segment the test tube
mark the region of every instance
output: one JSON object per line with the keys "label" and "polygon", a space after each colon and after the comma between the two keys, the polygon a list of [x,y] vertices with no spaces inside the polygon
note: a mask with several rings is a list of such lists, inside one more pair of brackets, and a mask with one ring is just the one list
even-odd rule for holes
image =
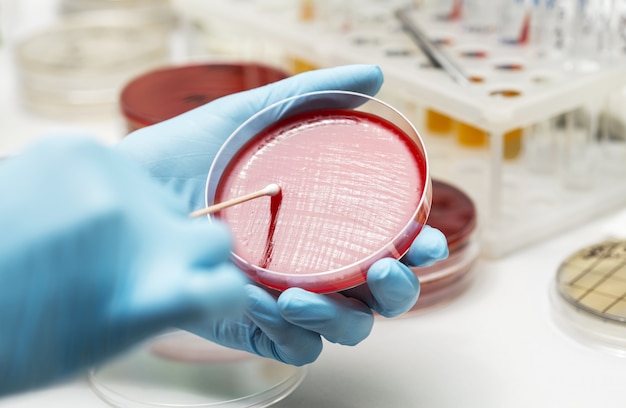
{"label": "test tube", "polygon": [[453,130],[455,121],[449,116],[432,109],[426,109],[425,113],[425,117],[426,127],[429,132],[436,135],[444,135],[448,134]]}
{"label": "test tube", "polygon": [[614,0],[611,24],[612,30],[611,46],[613,53],[617,56],[626,54],[626,0]]}
{"label": "test tube", "polygon": [[314,0],[300,0],[299,7],[299,13],[298,17],[300,21],[311,21],[315,19],[317,14],[316,5]]}
{"label": "test tube", "polygon": [[0,46],[2,46],[4,41],[5,34],[4,29],[5,31],[5,16],[6,12],[5,8],[4,1],[0,0]]}
{"label": "test tube", "polygon": [[499,38],[502,43],[513,45],[522,45],[528,42],[529,37],[531,14],[531,9],[529,0],[506,0],[502,8],[501,23],[499,29]]}
{"label": "test tube", "polygon": [[556,59],[563,59],[572,40],[571,35],[571,23],[573,11],[573,2],[578,0],[533,0],[530,42],[538,57],[548,57]]}
{"label": "test tube", "polygon": [[[475,147],[477,148],[485,146],[489,143],[489,133],[486,131],[466,123],[462,122],[457,122],[457,140],[460,145],[468,147]],[[516,128],[503,133],[502,150],[502,159],[511,160],[517,158],[521,151],[523,133],[523,129],[519,128]]]}
{"label": "test tube", "polygon": [[521,128],[516,128],[508,131],[504,134],[503,147],[503,158],[506,160],[511,160],[516,159],[520,155],[522,148],[522,143],[524,134],[524,130]]}
{"label": "test tube", "polygon": [[601,148],[602,164],[605,171],[608,175],[623,176],[626,171],[626,87],[611,93],[608,98],[607,105],[601,115],[598,135]]}
{"label": "test tube", "polygon": [[486,145],[488,141],[488,133],[485,131],[479,128],[464,122],[459,121],[456,126],[457,130],[457,139],[458,143],[464,146],[469,147],[481,147]]}
{"label": "test tube", "polygon": [[598,62],[607,57],[609,48],[610,32],[610,20],[613,0],[576,0],[572,20],[571,31],[572,29],[572,41],[570,49],[571,58],[577,69],[587,70],[596,68]]}
{"label": "test tube", "polygon": [[501,10],[502,0],[464,0],[462,10],[462,19],[464,28],[469,31],[479,33],[490,33],[495,31],[498,26]]}
{"label": "test tube", "polygon": [[529,40],[529,45],[534,49],[536,57],[543,57],[547,55],[546,39],[548,28],[547,26],[548,18],[547,8],[545,4],[545,0],[532,0],[531,5],[531,12]]}
{"label": "test tube", "polygon": [[557,154],[557,140],[555,134],[555,118],[549,118],[540,121],[526,128],[524,134],[524,157],[527,168],[532,172],[542,174],[546,174],[554,172],[556,168],[555,158]]}
{"label": "test tube", "polygon": [[455,21],[460,19],[462,14],[463,0],[441,0],[437,1],[433,1],[431,6],[434,17],[439,20],[448,21]]}
{"label": "test tube", "polygon": [[558,145],[559,151],[559,166],[561,179],[565,187],[573,189],[585,189],[591,187],[597,171],[598,145],[596,138],[598,115],[592,107],[582,107],[563,114],[563,127],[558,133],[559,141]]}

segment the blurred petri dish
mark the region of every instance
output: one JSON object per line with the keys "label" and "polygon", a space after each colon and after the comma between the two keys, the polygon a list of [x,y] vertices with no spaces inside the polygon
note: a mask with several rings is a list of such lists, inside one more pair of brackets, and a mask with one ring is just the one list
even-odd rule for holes
{"label": "blurred petri dish", "polygon": [[287,365],[274,360],[223,347],[189,333],[181,331],[162,335],[134,349],[112,361],[91,371],[89,378],[91,387],[98,396],[114,407],[135,408],[162,407],[195,407],[228,408],[267,407],[286,397],[302,382],[306,375],[306,368]]}
{"label": "blurred petri dish", "polygon": [[96,115],[114,114],[119,93],[124,83],[141,72],[165,63],[169,57],[169,38],[160,28],[152,26],[150,20],[133,17],[121,12],[101,12],[81,14],[61,19],[58,23],[26,38],[17,45],[17,62],[19,70],[21,94],[24,104],[36,112],[51,116],[62,116],[68,118]]}
{"label": "blurred petri dish", "polygon": [[412,267],[413,272],[417,275],[420,281],[420,295],[412,311],[429,309],[442,304],[453,299],[462,293],[471,281],[471,272],[480,252],[480,246],[477,237],[477,213],[475,205],[469,196],[456,186],[437,179],[432,179],[432,207],[428,221],[429,225],[440,230],[446,237],[449,249],[449,258],[427,267]]}
{"label": "blurred petri dish", "polygon": [[70,13],[100,10],[108,10],[112,9],[131,10],[139,9],[146,10],[154,10],[159,9],[169,10],[171,7],[171,0],[59,0],[60,8],[62,12]]}
{"label": "blurred petri dish", "polygon": [[234,237],[233,261],[255,281],[280,291],[290,287],[299,287],[320,293],[340,291],[364,283],[368,267],[382,257],[400,258],[407,250],[428,217],[431,201],[431,186],[425,148],[417,131],[403,115],[389,105],[369,96],[351,92],[326,91],[310,93],[287,99],[270,106],[253,116],[231,135],[217,155],[207,178],[206,204],[210,205],[260,189],[269,183],[281,185],[281,194],[250,201],[212,214],[229,225]]}
{"label": "blurred petri dish", "polygon": [[583,343],[626,357],[626,240],[608,240],[580,249],[568,257],[560,266],[556,275],[556,282],[553,300],[556,320],[564,330]]}
{"label": "blurred petri dish", "polygon": [[120,95],[121,110],[126,120],[129,132],[173,117],[218,98],[234,93],[262,86],[283,79],[289,76],[284,71],[270,66],[254,63],[212,63],[210,64],[198,64],[164,67],[147,72],[135,78],[126,84]]}
{"label": "blurred petri dish", "polygon": [[122,12],[132,18],[136,18],[140,23],[145,25],[148,20],[153,27],[159,26],[164,30],[168,31],[174,29],[177,19],[175,11],[170,0],[60,0],[60,14],[69,16],[81,13],[99,13],[111,11]]}

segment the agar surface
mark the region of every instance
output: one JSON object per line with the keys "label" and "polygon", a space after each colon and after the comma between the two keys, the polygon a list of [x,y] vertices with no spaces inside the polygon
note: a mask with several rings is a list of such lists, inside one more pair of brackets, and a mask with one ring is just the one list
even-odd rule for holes
{"label": "agar surface", "polygon": [[562,296],[569,302],[575,306],[603,318],[626,323],[626,241],[607,241],[580,250],[567,259],[561,267],[557,275],[558,288]]}
{"label": "agar surface", "polygon": [[387,246],[403,230],[414,215],[423,191],[426,164],[414,147],[406,140],[406,135],[389,123],[369,114],[338,110],[330,110],[293,118],[265,131],[233,161],[218,191],[217,200],[225,200],[272,180],[281,185],[282,195],[281,200],[249,202],[223,211],[218,215],[230,225],[236,243],[235,253],[252,264],[283,273],[304,274],[334,270],[355,263]]}

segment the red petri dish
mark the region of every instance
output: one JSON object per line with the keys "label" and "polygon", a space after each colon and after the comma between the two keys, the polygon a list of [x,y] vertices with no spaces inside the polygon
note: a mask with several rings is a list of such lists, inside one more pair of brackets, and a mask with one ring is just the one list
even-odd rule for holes
{"label": "red petri dish", "polygon": [[[271,288],[281,290],[294,286],[320,293],[340,291],[364,283],[368,267],[382,257],[400,258],[407,250],[427,219],[430,208],[430,181],[425,150],[418,134],[406,119],[391,107],[368,96],[346,92],[330,91],[309,94],[278,103],[241,127],[231,138],[241,139],[233,150],[227,141],[217,158],[210,173],[207,188],[207,204],[224,201],[259,189],[270,183],[278,183],[282,189],[280,195],[250,201],[218,212],[215,216],[229,225],[234,237],[233,257],[236,264],[253,279]],[[337,107],[333,98],[359,104],[359,109]],[[286,110],[291,114],[262,127],[273,114]],[[376,107],[376,113],[368,112],[372,107]]]}
{"label": "red petri dish", "polygon": [[469,196],[464,192],[455,186],[433,178],[432,183],[433,189],[432,206],[428,222],[429,225],[440,230],[446,237],[450,252],[465,244],[471,234],[475,231],[477,223],[477,217],[475,205]]}
{"label": "red petri dish", "polygon": [[250,63],[214,63],[210,64],[199,64],[165,67],[148,72],[130,81],[121,92],[120,99],[121,110],[126,120],[128,132],[160,122],[178,115],[223,96],[255,88],[286,78],[288,74],[280,69],[262,64]]}
{"label": "red petri dish", "polygon": [[470,272],[478,257],[480,250],[478,241],[476,237],[477,223],[477,213],[474,203],[467,194],[455,186],[433,178],[432,183],[432,207],[428,221],[429,225],[440,230],[446,237],[449,249],[449,255],[447,259],[427,267],[412,267],[413,272],[419,277],[421,288],[420,297],[412,310],[424,310],[441,304],[456,297],[466,288],[470,281]]}

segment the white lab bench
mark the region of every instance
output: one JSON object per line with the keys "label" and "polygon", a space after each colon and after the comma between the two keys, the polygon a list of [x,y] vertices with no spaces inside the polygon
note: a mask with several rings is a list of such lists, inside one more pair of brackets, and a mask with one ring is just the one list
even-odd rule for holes
{"label": "white lab bench", "polygon": [[[333,407],[337,408],[368,407],[478,407],[485,408],[570,407],[626,407],[626,359],[581,343],[559,328],[553,318],[550,294],[556,271],[561,261],[577,249],[602,240],[612,233],[626,236],[626,211],[611,214],[551,239],[520,250],[502,259],[480,259],[473,270],[473,282],[462,295],[442,307],[400,319],[378,320],[370,337],[354,348],[327,344],[320,358],[310,366],[306,378],[296,390],[274,407]],[[121,119],[79,124],[43,119],[24,111],[17,102],[15,76],[5,46],[0,53],[0,155],[12,154],[48,134],[70,131],[87,132],[104,143],[113,143],[124,133]],[[0,399],[0,407],[104,407],[108,405],[92,392],[86,379],[79,378],[55,387]]]}

